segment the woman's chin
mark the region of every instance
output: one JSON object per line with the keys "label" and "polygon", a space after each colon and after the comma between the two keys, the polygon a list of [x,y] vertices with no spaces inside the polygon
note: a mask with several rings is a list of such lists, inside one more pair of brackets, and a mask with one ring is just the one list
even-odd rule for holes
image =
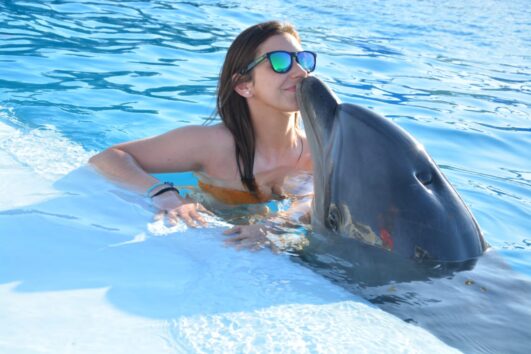
{"label": "woman's chin", "polygon": [[287,112],[295,112],[299,111],[299,106],[295,96],[294,94],[293,98],[288,99],[284,105],[283,105],[285,109],[284,111]]}

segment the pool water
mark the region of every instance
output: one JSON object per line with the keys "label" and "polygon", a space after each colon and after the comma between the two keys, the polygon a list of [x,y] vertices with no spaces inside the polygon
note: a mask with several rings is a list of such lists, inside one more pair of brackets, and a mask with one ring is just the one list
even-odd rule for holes
{"label": "pool water", "polygon": [[[0,353],[67,352],[85,353],[206,352],[415,352],[526,353],[531,343],[531,43],[531,12],[528,1],[385,1],[261,2],[231,1],[3,0],[0,9]],[[290,20],[300,32],[304,48],[318,52],[317,76],[326,82],[343,101],[369,107],[406,129],[423,144],[473,212],[491,248],[474,269],[448,278],[367,288],[335,282],[291,260],[289,256],[267,252],[239,252],[223,246],[222,231],[230,225],[213,218],[209,228],[190,230],[181,225],[170,227],[153,220],[153,210],[142,198],[104,180],[85,164],[92,154],[116,143],[162,133],[176,127],[206,122],[214,110],[217,78],[227,48],[238,33],[250,25],[270,19]],[[179,185],[196,185],[194,177],[187,173],[170,176]]]}

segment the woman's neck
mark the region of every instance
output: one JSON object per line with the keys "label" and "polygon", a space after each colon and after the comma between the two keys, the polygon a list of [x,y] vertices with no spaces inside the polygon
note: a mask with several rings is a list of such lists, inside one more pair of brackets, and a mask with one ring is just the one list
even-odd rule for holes
{"label": "woman's neck", "polygon": [[288,112],[280,112],[272,110],[261,110],[257,113],[251,111],[251,117],[255,131],[256,141],[256,152],[260,154],[265,160],[277,160],[281,156],[296,148],[300,142],[298,131],[296,124],[296,112],[286,113]]}

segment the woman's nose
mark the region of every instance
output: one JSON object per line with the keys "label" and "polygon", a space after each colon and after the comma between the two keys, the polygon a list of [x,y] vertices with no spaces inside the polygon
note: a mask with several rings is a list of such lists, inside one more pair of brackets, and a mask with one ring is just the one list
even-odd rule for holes
{"label": "woman's nose", "polygon": [[291,69],[290,72],[290,76],[293,78],[304,78],[308,76],[308,72],[304,69],[302,67],[299,63],[294,60],[294,64]]}

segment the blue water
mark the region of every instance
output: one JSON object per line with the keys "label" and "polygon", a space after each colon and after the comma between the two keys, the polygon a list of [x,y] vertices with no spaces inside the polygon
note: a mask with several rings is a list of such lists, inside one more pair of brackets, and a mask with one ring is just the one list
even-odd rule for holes
{"label": "blue water", "polygon": [[[502,1],[368,1],[358,2],[301,0],[291,5],[284,1],[251,2],[241,1],[142,1],[86,0],[70,1],[0,0],[0,124],[7,128],[0,130],[0,152],[10,157],[3,160],[0,187],[2,198],[0,261],[10,259],[0,272],[0,285],[16,281],[36,291],[35,280],[43,275],[30,262],[41,253],[31,249],[34,239],[15,247],[14,236],[25,237],[43,224],[48,236],[61,233],[62,227],[45,224],[56,211],[54,206],[36,200],[55,196],[35,180],[76,180],[75,173],[93,153],[115,143],[149,136],[188,124],[202,124],[213,113],[217,78],[228,44],[245,27],[269,19],[289,20],[298,28],[305,48],[318,52],[317,76],[327,82],[343,101],[363,105],[391,119],[414,135],[426,148],[474,213],[492,249],[473,271],[443,282],[397,285],[392,289],[375,289],[357,294],[369,299],[388,312],[431,332],[445,343],[466,352],[527,352],[531,341],[531,231],[531,8],[528,0]],[[125,215],[109,210],[80,218],[79,234],[87,238],[88,225],[98,225],[111,231]],[[143,316],[154,315],[139,304],[121,309]],[[190,174],[173,176],[180,185],[196,183]],[[74,205],[60,207],[64,218],[77,216]],[[22,253],[27,273],[13,270],[23,265],[9,252]],[[207,257],[189,243],[187,251],[195,258]],[[16,166],[24,167],[25,175],[9,179]],[[75,265],[75,259],[65,258],[55,269]],[[73,289],[92,286],[73,282],[61,287]],[[53,241],[59,248],[69,241],[60,238]],[[271,291],[290,291],[290,287],[270,287]],[[316,303],[325,302],[337,295],[325,295]],[[94,180],[80,173],[79,182]],[[32,219],[32,210],[38,210],[40,219]],[[296,300],[286,295],[281,304]],[[83,268],[82,276],[90,275],[90,269]],[[32,191],[31,198],[18,193]],[[101,207],[93,199],[92,209]],[[317,344],[307,350],[320,351]],[[67,192],[75,195],[77,186]]]}

